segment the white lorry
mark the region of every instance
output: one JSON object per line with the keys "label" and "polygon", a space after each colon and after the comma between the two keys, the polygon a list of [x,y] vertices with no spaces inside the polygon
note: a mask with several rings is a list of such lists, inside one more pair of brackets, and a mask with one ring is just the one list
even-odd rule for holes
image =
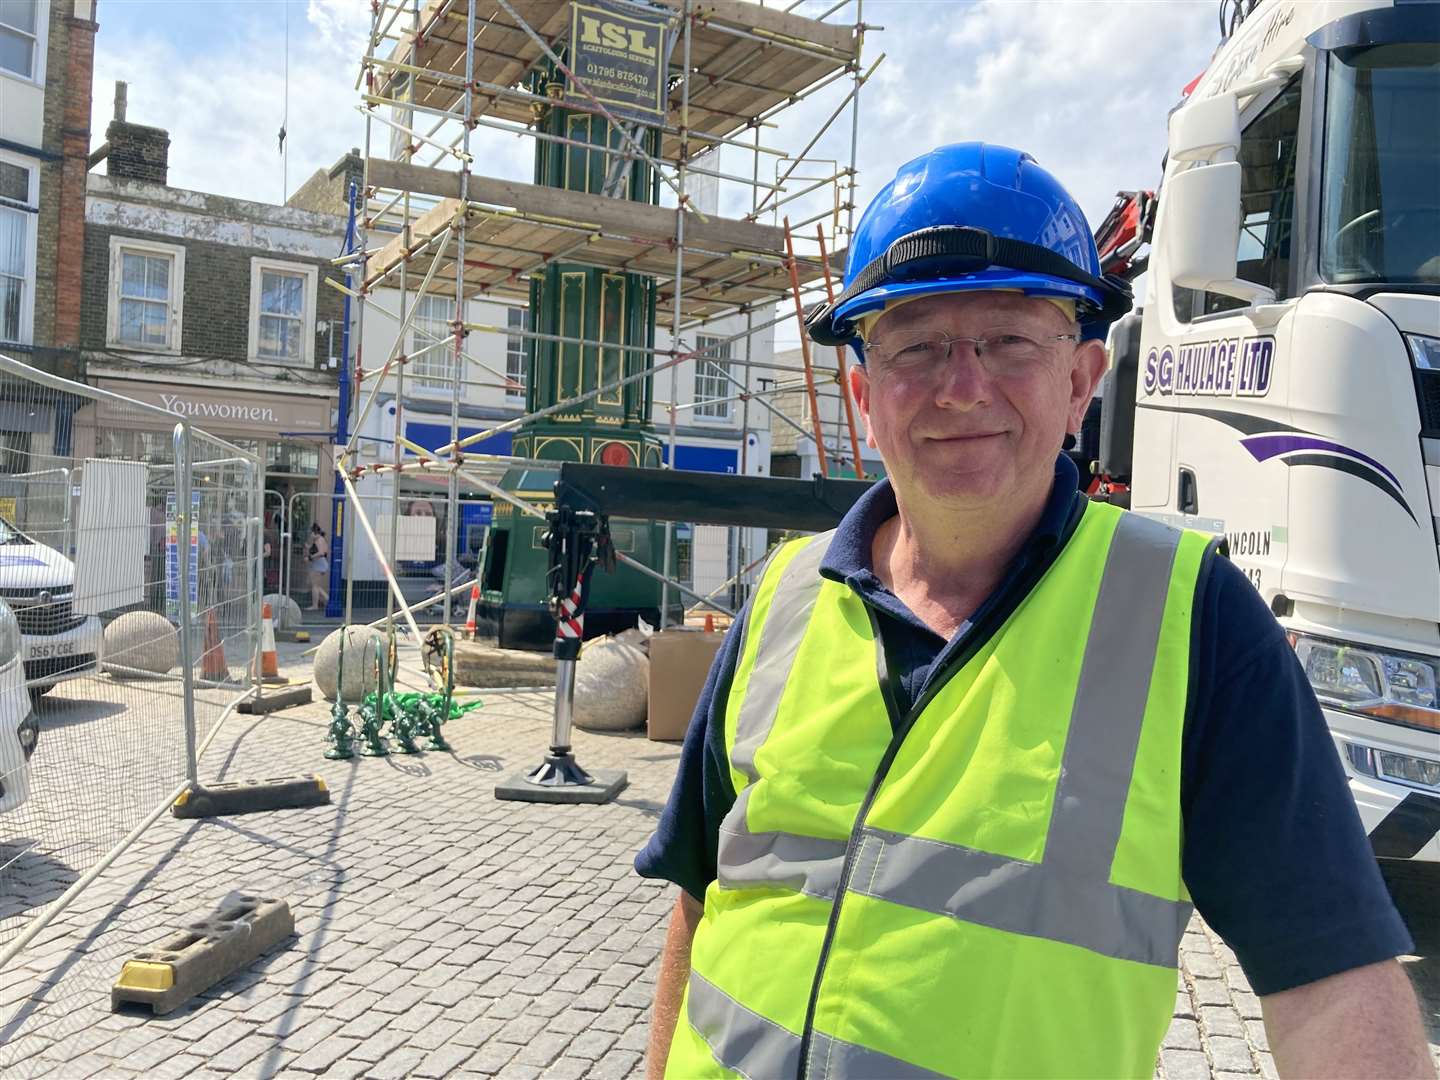
{"label": "white lorry", "polygon": [[[1170,117],[1168,151],[1153,226],[1142,309],[1114,327],[1101,424],[1100,479],[1137,512],[1226,536],[1230,554],[1282,621],[1323,707],[1363,820],[1392,891],[1423,948],[1440,948],[1433,925],[1440,915],[1440,471],[1440,4],[1404,0],[1231,0],[1221,8],[1226,39]],[[1129,218],[1148,217],[1143,193]]]}

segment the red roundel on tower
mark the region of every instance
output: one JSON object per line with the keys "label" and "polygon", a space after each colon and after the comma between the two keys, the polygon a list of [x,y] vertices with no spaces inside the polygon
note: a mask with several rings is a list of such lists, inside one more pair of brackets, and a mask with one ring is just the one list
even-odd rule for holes
{"label": "red roundel on tower", "polygon": [[632,450],[624,444],[617,442],[608,442],[602,446],[600,450],[599,459],[602,464],[614,466],[632,466],[636,463]]}

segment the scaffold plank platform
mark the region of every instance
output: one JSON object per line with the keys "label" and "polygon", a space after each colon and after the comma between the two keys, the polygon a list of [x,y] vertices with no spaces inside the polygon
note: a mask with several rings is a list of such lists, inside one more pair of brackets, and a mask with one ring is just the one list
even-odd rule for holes
{"label": "scaffold plank platform", "polygon": [[[856,69],[862,40],[854,26],[825,23],[745,0],[692,0],[691,66],[695,74],[689,90],[689,131],[700,136],[689,147],[690,156],[704,149],[706,135],[724,139],[751,128],[756,120],[788,104],[823,80]],[[420,108],[459,115],[464,108],[466,4],[457,0],[430,0],[421,8],[418,33],[404,28],[377,84],[377,92],[401,106],[402,98]],[[495,0],[480,0],[476,5],[471,116],[499,118],[525,125],[531,124],[535,102],[516,90],[525,75],[544,58],[540,47]],[[570,0],[510,0],[510,4],[530,28],[553,47],[569,35]],[[672,85],[669,102],[672,121],[677,123],[682,91],[675,76],[682,63],[678,47],[671,58]],[[680,138],[672,131],[663,139],[661,157],[672,161],[680,151]],[[672,24],[678,29],[682,0],[653,0],[672,12]],[[568,106],[587,111],[583,101]]]}
{"label": "scaffold plank platform", "polygon": [[[528,297],[528,276],[552,262],[571,262],[656,277],[661,303],[672,304],[674,294],[676,210],[669,208],[472,174],[468,181],[469,208],[465,215],[466,256],[463,279],[466,296]],[[760,223],[692,214],[686,216],[680,308],[685,319],[708,318],[740,306],[772,302],[790,286],[783,262],[784,234],[780,228]],[[368,259],[366,279],[372,289],[406,257],[431,262],[437,253],[425,244],[461,216],[460,173],[373,158],[368,162],[372,184],[437,197],[439,201],[412,223],[409,248],[398,235]],[[438,295],[455,296],[454,235],[449,237],[429,291]],[[818,280],[823,270],[818,259],[796,258],[802,281]]]}

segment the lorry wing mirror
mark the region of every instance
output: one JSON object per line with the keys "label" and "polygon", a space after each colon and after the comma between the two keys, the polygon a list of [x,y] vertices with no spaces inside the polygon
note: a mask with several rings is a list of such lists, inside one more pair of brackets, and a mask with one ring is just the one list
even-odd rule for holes
{"label": "lorry wing mirror", "polygon": [[1223,157],[1232,160],[1239,147],[1241,138],[1237,100],[1233,94],[1226,93],[1184,106],[1171,115],[1169,137],[1169,157],[1178,162],[1193,162]]}
{"label": "lorry wing mirror", "polygon": [[1169,178],[1163,198],[1168,201],[1165,232],[1166,260],[1172,282],[1183,287],[1237,297],[1252,303],[1273,301],[1274,293],[1265,287],[1236,277],[1240,230],[1242,166],[1236,161],[1194,166]]}

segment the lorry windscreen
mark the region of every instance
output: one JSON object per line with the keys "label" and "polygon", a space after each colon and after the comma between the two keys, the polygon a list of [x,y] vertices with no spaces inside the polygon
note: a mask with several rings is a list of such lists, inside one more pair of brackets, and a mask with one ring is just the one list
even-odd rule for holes
{"label": "lorry windscreen", "polygon": [[1321,241],[1321,276],[1331,284],[1381,282],[1440,284],[1440,122],[1440,43],[1406,42],[1334,50],[1328,57]]}

